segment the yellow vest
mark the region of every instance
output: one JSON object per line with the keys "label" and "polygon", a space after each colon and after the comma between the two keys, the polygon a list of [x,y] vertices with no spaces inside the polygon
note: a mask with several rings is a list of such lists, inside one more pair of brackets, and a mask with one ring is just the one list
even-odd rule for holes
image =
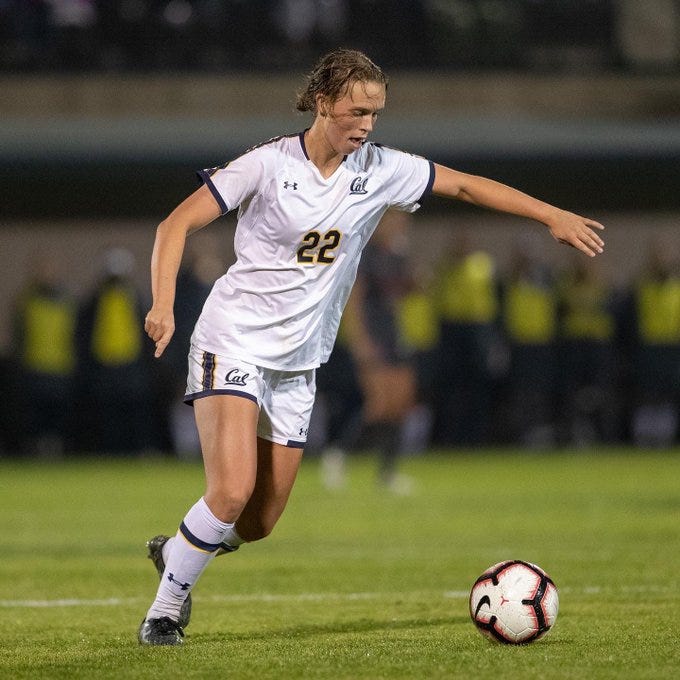
{"label": "yellow vest", "polygon": [[430,296],[422,292],[411,292],[400,300],[398,306],[398,324],[401,338],[405,345],[415,350],[427,350],[433,348],[439,341],[439,325],[435,306]]}
{"label": "yellow vest", "polygon": [[644,342],[652,344],[672,344],[680,342],[680,279],[671,279],[665,282],[649,281],[642,281],[637,290],[637,310],[639,322],[639,332]]}
{"label": "yellow vest", "polygon": [[588,339],[602,341],[608,341],[613,337],[615,326],[613,316],[607,309],[607,292],[604,286],[597,283],[571,282],[561,290],[561,298],[565,307],[565,312],[562,321],[562,332],[565,337],[571,339]]}
{"label": "yellow vest", "polygon": [[556,332],[556,303],[555,296],[551,290],[535,285],[530,282],[521,280],[513,283],[509,287],[506,295],[504,313],[506,328],[511,340],[525,344],[544,344],[553,340]]}
{"label": "yellow vest", "polygon": [[441,314],[444,320],[466,323],[491,323],[498,313],[498,304],[494,282],[494,268],[492,258],[486,253],[479,251],[469,255],[462,262],[451,267],[444,272],[439,285],[439,305]]}
{"label": "yellow vest", "polygon": [[98,301],[95,316],[91,349],[94,357],[103,365],[122,365],[131,363],[138,358],[142,349],[141,331],[137,314],[135,299],[125,287],[117,285],[104,290]]}
{"label": "yellow vest", "polygon": [[75,365],[74,331],[75,325],[75,308],[70,302],[39,296],[34,296],[27,299],[24,306],[24,325],[23,330],[24,338],[23,355],[24,365],[32,371],[59,376],[65,376],[71,373]]}

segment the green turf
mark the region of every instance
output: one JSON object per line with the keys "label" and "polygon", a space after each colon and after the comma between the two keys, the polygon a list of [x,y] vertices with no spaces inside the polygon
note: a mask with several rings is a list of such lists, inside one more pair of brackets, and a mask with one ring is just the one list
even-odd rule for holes
{"label": "green turf", "polygon": [[[144,541],[157,532],[171,532],[203,489],[200,465],[157,460],[104,462],[32,463],[0,462],[0,678],[293,678],[503,678],[680,678],[677,618],[680,607],[678,564],[680,557],[680,452],[610,451],[533,453],[526,452],[438,453],[407,460],[402,468],[416,481],[416,493],[406,498],[386,494],[374,486],[375,463],[370,457],[352,459],[349,488],[330,493],[321,488],[316,460],[305,461],[288,508],[272,537],[213,562],[194,592],[194,615],[183,648],[140,648],[135,631],[155,591],[157,576],[144,551]],[[556,626],[546,638],[524,648],[491,644],[477,632],[468,618],[466,594],[475,577],[489,565],[510,557],[536,562],[548,571],[558,586],[561,604]]]}

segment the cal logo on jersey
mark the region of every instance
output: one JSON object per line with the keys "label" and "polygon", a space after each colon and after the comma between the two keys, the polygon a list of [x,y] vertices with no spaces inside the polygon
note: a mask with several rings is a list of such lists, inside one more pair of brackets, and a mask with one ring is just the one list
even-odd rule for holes
{"label": "cal logo on jersey", "polygon": [[356,176],[352,181],[350,187],[350,195],[355,194],[367,194],[366,185],[369,177]]}

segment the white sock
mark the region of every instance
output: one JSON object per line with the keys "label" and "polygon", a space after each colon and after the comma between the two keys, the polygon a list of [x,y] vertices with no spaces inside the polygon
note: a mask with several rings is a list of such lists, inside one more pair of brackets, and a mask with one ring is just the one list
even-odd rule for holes
{"label": "white sock", "polygon": [[224,523],[217,519],[208,507],[202,497],[188,512],[168,550],[162,552],[166,566],[154,601],[147,613],[146,619],[159,618],[166,616],[176,621],[179,617],[180,608],[208,563],[213,559],[224,537],[233,527],[233,523]]}
{"label": "white sock", "polygon": [[[239,546],[246,542],[245,540],[241,538],[233,526],[227,530],[222,542],[221,548],[217,551],[216,556],[237,550]],[[163,544],[162,551],[162,555],[164,563],[167,564],[171,549],[176,537],[171,537]]]}

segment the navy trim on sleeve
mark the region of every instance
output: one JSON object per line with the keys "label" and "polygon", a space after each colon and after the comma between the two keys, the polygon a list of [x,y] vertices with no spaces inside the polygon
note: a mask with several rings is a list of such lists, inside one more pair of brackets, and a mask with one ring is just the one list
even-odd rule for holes
{"label": "navy trim on sleeve", "polygon": [[229,209],[224,200],[215,186],[211,179],[209,171],[205,170],[196,171],[198,176],[208,187],[219,206],[222,214],[228,213]]}
{"label": "navy trim on sleeve", "polygon": [[417,202],[420,203],[424,200],[431,194],[435,178],[435,169],[433,161],[428,161],[430,168],[430,173],[429,177],[428,182],[423,193]]}

